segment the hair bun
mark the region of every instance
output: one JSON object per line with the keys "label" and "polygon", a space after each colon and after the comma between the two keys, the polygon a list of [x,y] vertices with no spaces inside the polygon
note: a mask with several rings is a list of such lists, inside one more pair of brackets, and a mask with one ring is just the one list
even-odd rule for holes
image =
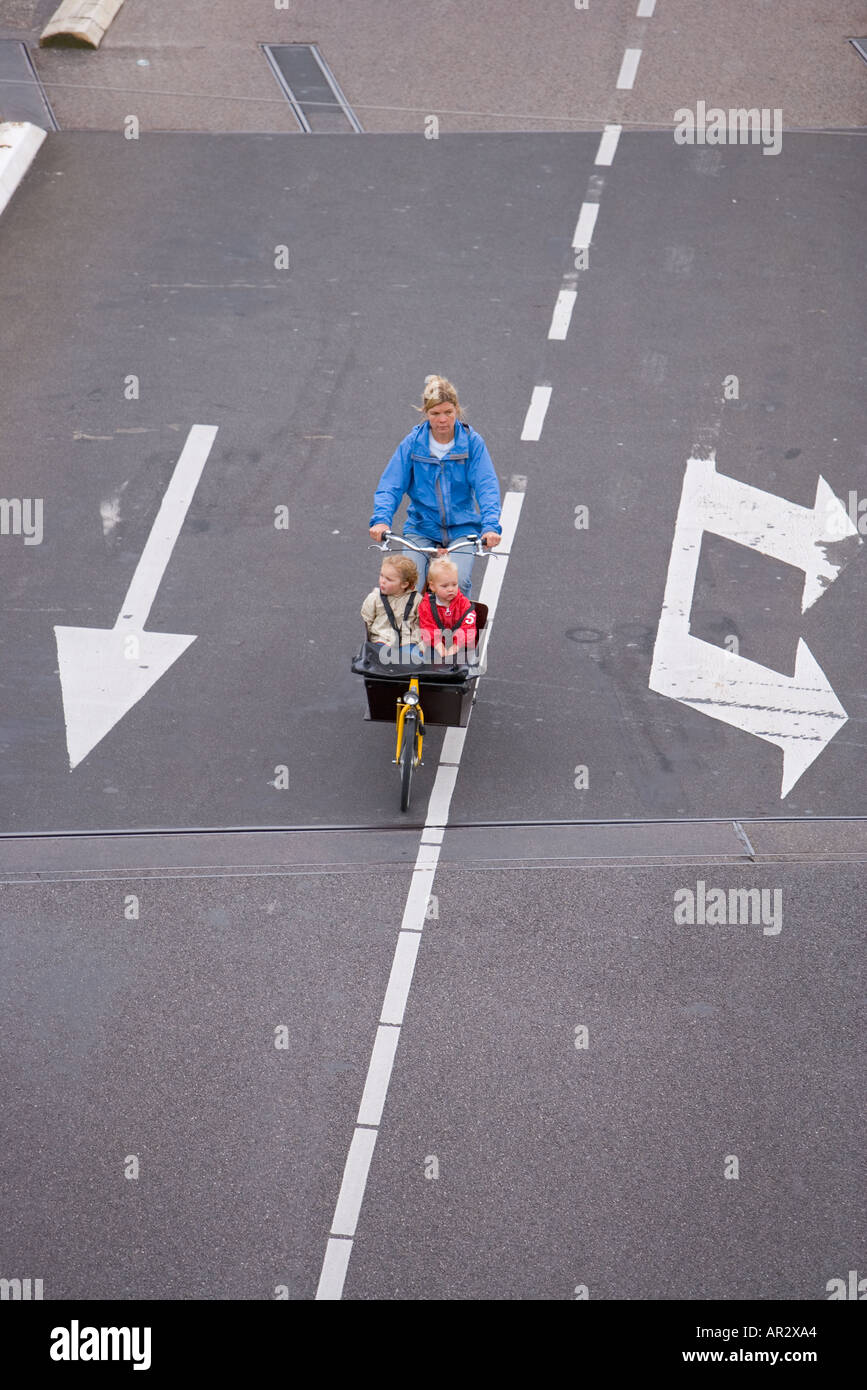
{"label": "hair bun", "polygon": [[452,383],[438,372],[425,375],[421,406],[413,405],[413,409],[422,416],[438,405],[449,404],[454,405],[458,419],[463,418],[456,390]]}

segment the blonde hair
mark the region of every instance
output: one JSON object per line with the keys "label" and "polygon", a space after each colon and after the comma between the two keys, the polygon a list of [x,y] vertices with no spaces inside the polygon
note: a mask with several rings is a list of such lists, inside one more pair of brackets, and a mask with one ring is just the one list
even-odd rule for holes
{"label": "blonde hair", "polygon": [[427,573],[427,585],[432,591],[432,585],[431,580],[434,573],[439,574],[446,570],[451,571],[456,577],[458,574],[458,567],[454,562],[446,557],[437,557],[431,561]]}
{"label": "blonde hair", "polygon": [[394,554],[384,556],[380,568],[388,567],[395,571],[405,589],[416,589],[418,584],[418,570],[416,564],[407,554]]}
{"label": "blonde hair", "polygon": [[413,409],[425,415],[431,408],[444,403],[452,403],[455,407],[458,419],[463,420],[463,414],[456,389],[450,381],[438,374],[430,374],[425,378],[422,396],[422,403],[421,407],[413,405]]}

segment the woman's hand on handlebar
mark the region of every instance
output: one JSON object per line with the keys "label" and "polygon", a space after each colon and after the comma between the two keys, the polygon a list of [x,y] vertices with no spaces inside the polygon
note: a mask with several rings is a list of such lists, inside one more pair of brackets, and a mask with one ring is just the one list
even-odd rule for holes
{"label": "woman's hand on handlebar", "polygon": [[371,527],[369,533],[374,541],[381,543],[383,538],[390,529],[388,525],[384,523],[378,523]]}
{"label": "woman's hand on handlebar", "polygon": [[501,540],[501,536],[497,533],[490,531],[483,533],[481,539],[485,547],[491,549],[500,544]]}

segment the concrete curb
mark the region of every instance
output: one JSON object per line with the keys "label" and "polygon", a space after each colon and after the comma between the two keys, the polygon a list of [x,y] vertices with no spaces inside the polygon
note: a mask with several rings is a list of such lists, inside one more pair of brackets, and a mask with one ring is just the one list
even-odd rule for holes
{"label": "concrete curb", "polygon": [[83,44],[94,48],[98,47],[105,33],[125,0],[64,0],[40,35],[40,45],[45,46],[53,41],[60,42],[64,41]]}
{"label": "concrete curb", "polygon": [[2,213],[35,156],[45,137],[46,131],[32,124],[24,122],[0,122],[0,215]]}

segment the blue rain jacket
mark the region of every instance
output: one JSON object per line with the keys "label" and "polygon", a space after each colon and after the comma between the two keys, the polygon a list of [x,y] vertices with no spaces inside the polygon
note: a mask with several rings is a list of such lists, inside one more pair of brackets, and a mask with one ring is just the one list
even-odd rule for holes
{"label": "blue rain jacket", "polygon": [[484,440],[472,427],[456,420],[453,446],[440,462],[429,450],[430,426],[426,420],[415,427],[399,445],[381,477],[375,495],[370,527],[385,522],[389,527],[405,493],[411,498],[404,531],[447,544],[468,530],[502,532],[500,524],[501,497],[498,480]]}

